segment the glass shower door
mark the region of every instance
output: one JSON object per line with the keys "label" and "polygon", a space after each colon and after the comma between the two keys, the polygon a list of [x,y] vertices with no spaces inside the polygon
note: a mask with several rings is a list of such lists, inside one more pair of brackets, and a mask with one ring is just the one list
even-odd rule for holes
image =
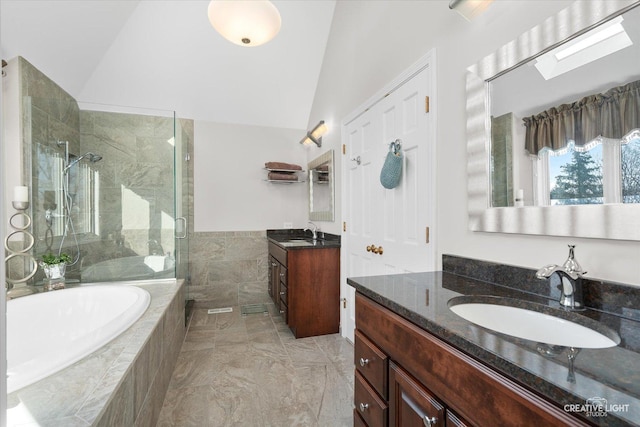
{"label": "glass shower door", "polygon": [[175,136],[176,140],[175,149],[175,210],[176,224],[175,228],[176,278],[185,280],[185,293],[186,319],[189,318],[192,301],[190,290],[191,283],[189,257],[189,242],[192,228],[191,213],[191,205],[193,189],[192,182],[191,154],[193,145],[193,120],[175,119]]}

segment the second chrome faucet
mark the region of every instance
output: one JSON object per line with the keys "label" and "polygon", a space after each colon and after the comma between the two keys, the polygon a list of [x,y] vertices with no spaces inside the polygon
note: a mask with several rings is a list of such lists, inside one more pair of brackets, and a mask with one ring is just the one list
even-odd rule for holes
{"label": "second chrome faucet", "polygon": [[559,301],[560,305],[571,310],[584,310],[584,304],[582,288],[582,276],[586,273],[575,259],[574,249],[576,245],[569,245],[569,257],[562,266],[554,265],[548,265],[543,267],[537,271],[536,275],[539,279],[549,278],[555,274],[560,278],[560,287],[561,295]]}

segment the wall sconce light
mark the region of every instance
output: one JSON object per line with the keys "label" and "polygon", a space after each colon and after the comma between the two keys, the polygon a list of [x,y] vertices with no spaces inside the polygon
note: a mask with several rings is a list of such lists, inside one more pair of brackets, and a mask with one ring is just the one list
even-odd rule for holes
{"label": "wall sconce light", "polygon": [[457,12],[467,20],[470,21],[485,11],[494,0],[450,0],[449,8]]}
{"label": "wall sconce light", "polygon": [[281,19],[278,9],[269,0],[212,0],[208,7],[208,17],[211,24],[223,37],[235,44],[248,47],[258,46],[268,42],[276,36],[281,26]]}
{"label": "wall sconce light", "polygon": [[308,131],[306,135],[299,143],[307,146],[314,143],[319,147],[321,147],[322,141],[322,135],[324,135],[328,129],[324,121],[322,120],[310,131]]}

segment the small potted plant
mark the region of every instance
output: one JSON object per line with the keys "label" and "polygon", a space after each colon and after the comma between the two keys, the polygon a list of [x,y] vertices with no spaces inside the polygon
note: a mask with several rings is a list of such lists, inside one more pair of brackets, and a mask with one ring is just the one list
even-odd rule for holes
{"label": "small potted plant", "polygon": [[46,275],[47,279],[61,279],[65,277],[66,264],[72,260],[69,255],[65,253],[60,253],[59,255],[55,255],[51,253],[49,253],[42,256],[42,260],[40,263]]}

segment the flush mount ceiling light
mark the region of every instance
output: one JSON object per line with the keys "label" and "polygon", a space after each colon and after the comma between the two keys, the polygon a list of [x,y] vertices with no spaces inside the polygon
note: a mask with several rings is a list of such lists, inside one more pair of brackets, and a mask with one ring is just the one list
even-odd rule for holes
{"label": "flush mount ceiling light", "polygon": [[324,121],[320,121],[311,131],[307,132],[307,135],[299,143],[308,146],[314,143],[319,147],[321,147],[322,141],[322,135],[324,135],[328,129]]}
{"label": "flush mount ceiling light", "polygon": [[449,8],[457,12],[467,20],[470,21],[477,16],[484,12],[493,1],[494,0],[450,0]]}
{"label": "flush mount ceiling light", "polygon": [[268,42],[276,36],[281,26],[281,18],[277,8],[269,0],[212,0],[208,7],[208,17],[211,24],[223,37],[235,44],[248,47],[258,46]]}

